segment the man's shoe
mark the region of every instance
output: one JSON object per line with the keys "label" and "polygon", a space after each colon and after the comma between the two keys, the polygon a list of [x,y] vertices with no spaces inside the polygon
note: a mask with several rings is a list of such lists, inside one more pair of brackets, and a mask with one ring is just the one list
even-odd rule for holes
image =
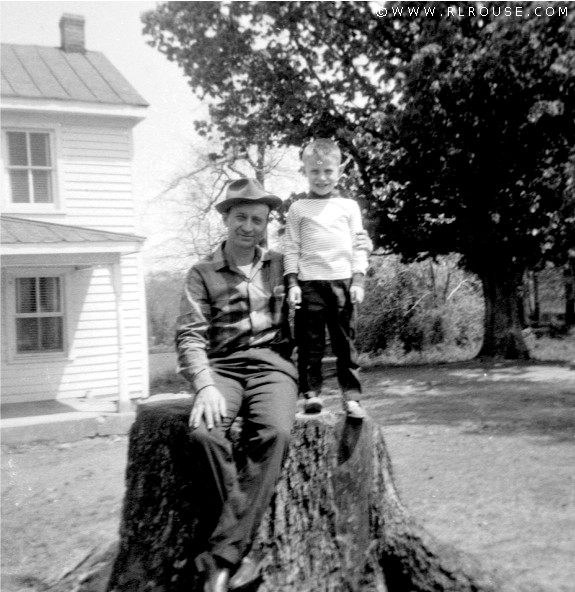
{"label": "man's shoe", "polygon": [[304,394],[304,414],[316,414],[321,412],[323,408],[323,402],[315,391],[311,391]]}
{"label": "man's shoe", "polygon": [[249,557],[244,557],[238,569],[229,581],[229,590],[235,590],[244,587],[258,579],[260,576],[262,565],[262,561],[257,561]]}
{"label": "man's shoe", "polygon": [[215,568],[215,569],[206,571],[203,592],[228,592],[229,588],[228,586],[229,580],[229,568]]}

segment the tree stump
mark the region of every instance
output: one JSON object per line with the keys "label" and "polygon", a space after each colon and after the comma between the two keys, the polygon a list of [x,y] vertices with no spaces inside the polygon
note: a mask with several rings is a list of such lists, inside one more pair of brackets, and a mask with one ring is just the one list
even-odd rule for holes
{"label": "tree stump", "polygon": [[[297,415],[289,455],[274,497],[261,526],[253,548],[265,559],[262,580],[251,588],[254,592],[425,592],[430,591],[491,592],[507,590],[470,557],[436,540],[413,520],[399,498],[394,483],[390,461],[381,429],[369,419],[362,422],[346,419],[344,415],[326,412],[313,416]],[[126,477],[127,486],[118,548],[107,587],[108,592],[190,592],[201,589],[193,560],[205,536],[201,500],[206,493],[198,479],[188,445],[188,421],[191,399],[150,401],[142,405],[131,429]],[[94,590],[98,587],[76,585],[75,590]],[[92,574],[92,582],[101,580]],[[110,562],[99,573],[110,568]]]}

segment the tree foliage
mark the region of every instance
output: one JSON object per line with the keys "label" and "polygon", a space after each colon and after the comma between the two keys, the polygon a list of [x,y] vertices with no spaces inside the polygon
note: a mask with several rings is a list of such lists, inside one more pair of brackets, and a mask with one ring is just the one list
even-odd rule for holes
{"label": "tree foliage", "polygon": [[391,2],[380,5],[364,2],[168,2],[143,17],[151,43],[182,67],[193,90],[210,101],[210,122],[197,122],[201,134],[223,133],[229,145],[245,151],[252,145],[299,145],[312,136],[336,137],[351,160],[345,184],[362,200],[375,242],[411,260],[457,252],[463,264],[482,279],[486,301],[485,338],[482,355],[524,357],[528,354],[521,339],[516,293],[524,271],[550,261],[563,265],[574,249],[575,215],[575,12],[567,2],[539,3]]}

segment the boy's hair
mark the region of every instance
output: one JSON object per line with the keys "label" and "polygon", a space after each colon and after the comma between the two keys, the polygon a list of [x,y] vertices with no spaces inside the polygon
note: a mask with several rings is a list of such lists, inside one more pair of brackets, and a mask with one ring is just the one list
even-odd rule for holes
{"label": "boy's hair", "polygon": [[301,156],[301,160],[304,161],[308,158],[313,156],[318,157],[336,157],[341,163],[342,156],[341,151],[336,142],[330,139],[316,139],[309,143],[302,152]]}

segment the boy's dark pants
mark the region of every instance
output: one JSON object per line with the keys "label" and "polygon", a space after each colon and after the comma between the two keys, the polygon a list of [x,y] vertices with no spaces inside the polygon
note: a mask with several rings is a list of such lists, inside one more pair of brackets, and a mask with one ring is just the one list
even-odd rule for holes
{"label": "boy's dark pants", "polygon": [[330,337],[332,350],[337,359],[337,376],[339,384],[347,400],[358,400],[361,392],[361,387],[358,374],[357,353],[353,342],[354,336],[352,326],[353,308],[349,291],[351,280],[316,280],[299,282],[302,292],[301,308],[297,311],[295,321],[296,338],[298,349],[299,390],[303,393],[310,391],[320,392],[323,385],[322,364],[325,348],[325,333],[327,325]]}
{"label": "boy's dark pants", "polygon": [[[210,362],[217,387],[226,399],[227,413],[222,425],[209,431],[204,423],[190,431],[190,436],[198,478],[204,492],[202,500],[204,518],[210,527],[205,551],[196,561],[201,570],[214,558],[220,563],[237,565],[249,550],[264,513],[270,503],[288,448],[291,429],[294,421],[297,396],[296,373],[293,364],[269,349],[262,348],[244,351]],[[235,455],[228,433],[235,418],[240,414],[244,417],[239,445],[240,455]]]}

